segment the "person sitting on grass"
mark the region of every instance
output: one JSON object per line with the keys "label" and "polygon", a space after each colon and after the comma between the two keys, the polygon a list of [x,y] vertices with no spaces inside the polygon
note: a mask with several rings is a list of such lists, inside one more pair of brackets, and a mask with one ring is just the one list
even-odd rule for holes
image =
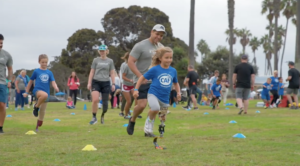
{"label": "person sitting on grass", "polygon": [[[270,108],[272,108],[270,101],[270,95],[269,93],[272,88],[271,81],[273,80],[270,78],[268,78],[266,83],[263,84],[263,89],[261,93],[261,98],[264,102],[265,103],[265,107],[264,107],[265,109]],[[267,106],[268,104],[268,108]]]}
{"label": "person sitting on grass", "polygon": [[219,78],[216,82],[211,88],[211,92],[213,99],[212,97],[213,108],[211,109],[215,109],[216,106],[218,106],[217,102],[219,102],[220,104],[221,99],[220,101],[220,97],[222,93],[221,91],[222,87],[221,83],[221,79]]}
{"label": "person sitting on grass", "polygon": [[69,109],[74,109],[75,108],[74,104],[72,100],[72,98],[73,97],[69,96],[67,102],[66,103],[66,107]]}

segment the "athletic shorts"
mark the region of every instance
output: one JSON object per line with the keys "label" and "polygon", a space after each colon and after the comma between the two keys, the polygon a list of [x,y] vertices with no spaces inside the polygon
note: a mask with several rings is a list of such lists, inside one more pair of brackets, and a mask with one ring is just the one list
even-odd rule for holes
{"label": "athletic shorts", "polygon": [[[37,94],[35,94],[39,91],[40,91],[42,90],[34,89],[33,88],[32,94],[33,96],[37,97]],[[48,93],[48,97],[45,102],[48,102],[49,100],[49,95]],[[45,91],[45,93],[46,93],[46,92]],[[38,98],[36,98],[36,99],[37,99]]]}
{"label": "athletic shorts", "polygon": [[100,93],[107,93],[109,94],[111,90],[110,81],[98,81],[93,79],[92,82],[92,91],[98,91]]}
{"label": "athletic shorts", "polygon": [[270,94],[269,93],[267,94],[261,94],[261,99],[269,101],[270,99]]}
{"label": "athletic shorts", "polygon": [[148,84],[142,84],[138,90],[139,92],[139,97],[138,95],[137,100],[142,99],[147,99],[148,93],[148,92],[150,88],[151,83],[146,83]]}
{"label": "athletic shorts", "polygon": [[7,85],[0,84],[0,102],[5,103],[7,102],[7,96],[8,98],[7,93]]}
{"label": "athletic shorts", "polygon": [[243,99],[244,100],[248,100],[250,93],[250,88],[236,88],[235,92],[236,98]]}
{"label": "athletic shorts", "polygon": [[122,91],[125,92],[130,92],[133,88],[134,90],[134,86],[122,85]]}
{"label": "athletic shorts", "polygon": [[169,106],[169,104],[161,102],[156,96],[152,94],[148,94],[147,99],[148,99],[148,103],[151,110],[152,111],[156,111],[167,110],[167,109]]}
{"label": "athletic shorts", "polygon": [[190,95],[194,94],[194,96],[197,92],[197,86],[194,85],[194,86],[189,87],[189,93]]}
{"label": "athletic shorts", "polygon": [[296,89],[287,88],[287,89],[286,93],[290,95],[292,94],[297,95],[298,95],[298,90],[300,89],[296,88]]}

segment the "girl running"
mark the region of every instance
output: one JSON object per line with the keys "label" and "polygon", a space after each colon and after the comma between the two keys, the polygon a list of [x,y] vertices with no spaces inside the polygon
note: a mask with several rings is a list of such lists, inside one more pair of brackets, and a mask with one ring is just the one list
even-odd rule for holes
{"label": "girl running", "polygon": [[[87,88],[92,91],[91,96],[92,94],[92,111],[93,117],[90,123],[92,125],[98,122],[96,116],[98,108],[99,98],[101,92],[103,107],[101,118],[101,123],[104,124],[104,115],[107,111],[108,107],[108,102],[110,90],[115,92],[115,73],[114,71],[115,69],[113,60],[107,57],[108,52],[107,50],[107,46],[105,45],[100,45],[98,51],[101,57],[98,57],[93,60],[89,77]],[[112,81],[112,86],[110,86],[110,80],[110,76]]]}
{"label": "girl running", "polygon": [[124,97],[126,101],[125,109],[125,114],[124,119],[130,119],[130,116],[128,114],[133,101],[132,95],[133,95],[134,86],[133,79],[134,74],[133,73],[128,66],[127,61],[128,63],[129,53],[130,52],[127,52],[122,59],[126,60],[125,61],[125,64],[121,73],[122,75],[123,82],[122,89],[122,94]]}
{"label": "girl running", "polygon": [[47,102],[46,102],[50,93],[50,84],[51,82],[53,88],[58,92],[59,92],[59,90],[55,81],[53,74],[50,70],[47,69],[48,61],[48,57],[46,54],[42,54],[39,56],[39,60],[40,68],[34,70],[34,71],[26,88],[26,92],[22,95],[26,98],[28,94],[32,84],[35,79],[35,85],[32,94],[35,95],[37,101],[33,109],[33,115],[38,118],[36,127],[36,131],[38,131],[38,127],[42,126],[46,108],[47,106]]}
{"label": "girl running", "polygon": [[80,85],[80,81],[78,77],[77,76],[75,71],[73,71],[70,76],[68,80],[68,84],[67,84],[69,88],[69,93],[71,98],[74,97],[73,100],[74,100],[73,105],[74,103],[74,108],[76,106],[77,98],[78,89]]}
{"label": "girl running", "polygon": [[176,69],[170,66],[172,62],[173,56],[173,52],[171,48],[167,47],[163,47],[158,49],[152,59],[152,63],[149,70],[145,74],[139,78],[134,90],[134,96],[135,98],[139,96],[139,92],[138,90],[143,82],[145,82],[145,79],[153,81],[148,92],[148,98],[147,98],[150,108],[148,115],[148,119],[147,117],[144,128],[145,136],[150,137],[156,137],[153,133],[153,127],[155,118],[157,114],[161,111],[160,115],[161,119],[161,125],[159,126],[161,134],[163,134],[164,128],[165,116],[166,116],[169,104],[169,95],[173,84],[177,92],[177,98],[180,102],[181,96],[180,89],[177,78],[177,73]]}

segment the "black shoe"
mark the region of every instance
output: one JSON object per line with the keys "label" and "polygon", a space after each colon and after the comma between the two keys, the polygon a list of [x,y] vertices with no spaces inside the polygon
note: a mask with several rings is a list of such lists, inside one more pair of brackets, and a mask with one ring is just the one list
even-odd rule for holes
{"label": "black shoe", "polygon": [[155,137],[157,136],[152,133],[145,133],[145,135],[144,133],[145,137]]}
{"label": "black shoe", "polygon": [[129,110],[128,115],[130,115],[131,117],[131,112]]}
{"label": "black shoe", "polygon": [[136,117],[140,119],[143,117],[139,115]]}
{"label": "black shoe", "polygon": [[34,106],[33,113],[33,115],[36,117],[38,117],[38,114],[39,108],[36,107],[36,103]]}
{"label": "black shoe", "polygon": [[104,124],[104,115],[102,115],[101,118],[101,124]]}
{"label": "black shoe", "polygon": [[0,134],[3,134],[4,133],[2,128],[0,131]]}
{"label": "black shoe", "polygon": [[212,108],[214,111],[215,107],[215,106],[213,106]]}
{"label": "black shoe", "polygon": [[118,116],[124,117],[124,113],[122,112],[118,114],[120,115]]}
{"label": "black shoe", "polygon": [[182,106],[183,109],[188,109],[190,107],[188,106]]}
{"label": "black shoe", "polygon": [[238,114],[239,115],[241,115],[244,110],[242,109],[244,108],[240,108],[240,110]]}
{"label": "black shoe", "polygon": [[129,122],[127,127],[127,131],[128,135],[133,135],[134,131],[135,122],[131,122],[131,118],[130,117]]}
{"label": "black shoe", "polygon": [[296,109],[296,110],[300,108],[297,106],[293,108]]}
{"label": "black shoe", "polygon": [[199,110],[199,108],[198,107],[194,107],[194,110]]}

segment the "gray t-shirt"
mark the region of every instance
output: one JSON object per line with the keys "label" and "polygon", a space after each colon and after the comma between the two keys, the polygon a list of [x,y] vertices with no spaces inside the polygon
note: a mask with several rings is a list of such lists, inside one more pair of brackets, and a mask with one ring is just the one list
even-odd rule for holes
{"label": "gray t-shirt", "polygon": [[[20,90],[26,90],[25,84],[23,79],[18,76],[16,79],[17,82],[18,80],[18,85],[15,85],[19,87],[17,88]],[[25,77],[25,79],[26,79],[26,78]]]}
{"label": "gray t-shirt", "polygon": [[[125,73],[126,74],[126,78],[131,79],[133,79],[134,75],[133,73],[128,66],[129,65],[125,63],[124,68],[124,72],[123,70],[122,74]],[[123,80],[123,84],[128,86],[132,86],[135,85],[131,82],[130,82]]]}
{"label": "gray t-shirt", "polygon": [[120,67],[120,73],[119,71],[120,79],[121,83],[123,83],[122,74],[124,70],[124,68],[126,64],[126,62],[123,62]]}
{"label": "gray t-shirt", "polygon": [[11,67],[13,63],[13,61],[11,55],[6,51],[2,49],[0,49],[0,84],[6,85],[6,67]]}
{"label": "gray t-shirt", "polygon": [[[142,41],[134,45],[134,46],[130,53],[130,56],[135,57],[133,58],[137,59],[136,64],[137,69],[139,70],[142,75],[146,73],[148,71],[152,61],[152,58],[158,48],[162,47],[164,46],[160,43],[159,43],[156,45],[152,44],[149,40],[150,39],[146,39]],[[138,79],[134,74],[134,82],[136,83]]]}
{"label": "gray t-shirt", "polygon": [[110,76],[110,71],[115,69],[114,65],[113,60],[109,58],[103,59],[99,57],[95,58],[94,57],[91,68],[94,69],[95,69],[95,73],[93,77],[94,80],[101,81],[110,81],[109,74]]}

